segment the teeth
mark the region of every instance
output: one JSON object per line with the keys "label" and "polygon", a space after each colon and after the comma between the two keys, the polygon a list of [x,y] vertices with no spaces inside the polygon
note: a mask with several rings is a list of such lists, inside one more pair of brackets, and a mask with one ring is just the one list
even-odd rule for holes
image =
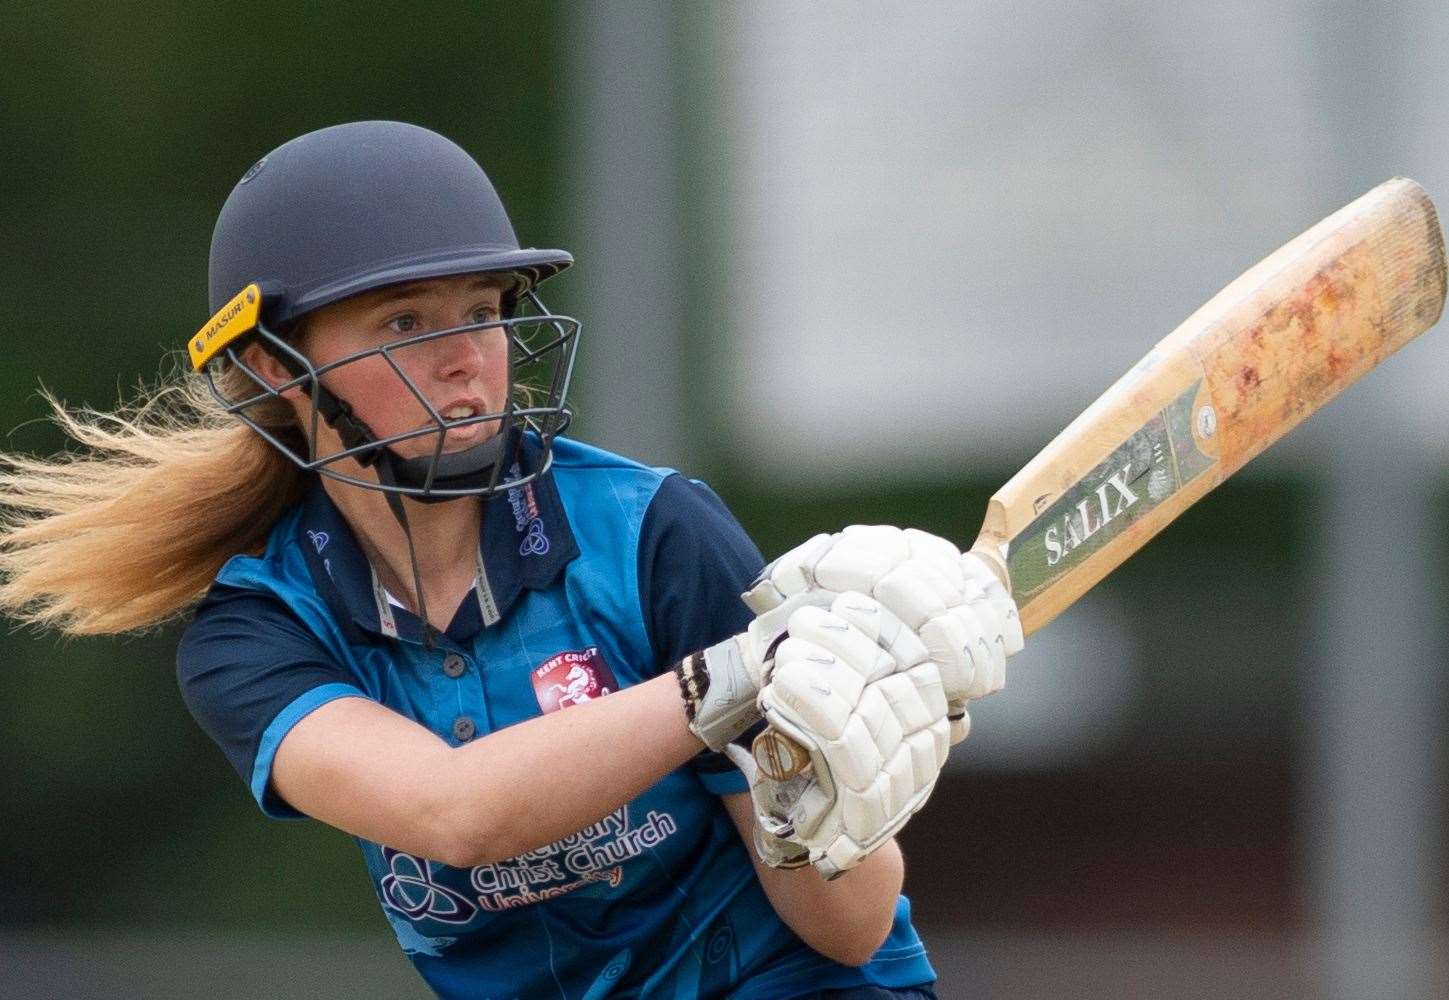
{"label": "teeth", "polygon": [[475,408],[466,406],[459,406],[443,411],[442,416],[447,419],[460,419],[470,417],[476,414]]}

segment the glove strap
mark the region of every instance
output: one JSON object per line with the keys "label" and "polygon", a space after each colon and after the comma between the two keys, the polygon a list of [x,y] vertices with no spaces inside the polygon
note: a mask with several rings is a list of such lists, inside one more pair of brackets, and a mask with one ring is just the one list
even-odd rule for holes
{"label": "glove strap", "polygon": [[674,666],[691,731],[712,750],[720,750],[759,720],[755,705],[755,691],[744,664],[737,639],[731,638],[706,649],[686,656]]}

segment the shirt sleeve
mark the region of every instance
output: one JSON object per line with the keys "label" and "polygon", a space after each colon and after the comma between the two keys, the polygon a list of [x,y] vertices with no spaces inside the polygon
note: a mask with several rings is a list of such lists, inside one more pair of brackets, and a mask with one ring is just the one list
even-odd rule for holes
{"label": "shirt sleeve", "polygon": [[[765,564],[760,552],[718,496],[707,485],[672,473],[661,484],[645,515],[638,554],[641,609],[657,664],[662,668],[745,629],[754,616],[739,598]],[[695,759],[694,767],[709,790],[719,795],[748,789],[743,777],[722,754],[706,753]]]}
{"label": "shirt sleeve", "polygon": [[271,789],[270,774],[276,750],[289,730],[314,709],[340,697],[367,697],[348,672],[338,664],[291,610],[272,595],[217,584],[207,594],[179,643],[176,670],[182,697],[197,723],[217,744],[248,787],[263,812],[275,818],[304,818]]}

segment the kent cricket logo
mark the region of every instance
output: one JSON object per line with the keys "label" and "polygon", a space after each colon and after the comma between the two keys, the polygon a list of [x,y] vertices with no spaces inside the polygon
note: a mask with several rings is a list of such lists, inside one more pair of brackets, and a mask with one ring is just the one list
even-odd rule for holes
{"label": "kent cricket logo", "polygon": [[546,713],[602,697],[617,689],[619,685],[596,645],[580,650],[563,651],[552,656],[531,671],[531,680],[540,708]]}
{"label": "kent cricket logo", "polygon": [[1021,604],[1051,585],[1213,465],[1216,459],[1200,450],[1192,432],[1191,416],[1201,382],[1197,382],[1143,425],[1087,474],[1042,511],[1011,544],[1006,555],[1014,598]]}

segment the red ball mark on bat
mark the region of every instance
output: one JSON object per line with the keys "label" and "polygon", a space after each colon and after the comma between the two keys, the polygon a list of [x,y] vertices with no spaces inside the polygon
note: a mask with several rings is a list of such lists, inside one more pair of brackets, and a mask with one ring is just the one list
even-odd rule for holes
{"label": "red ball mark on bat", "polygon": [[1312,296],[1309,292],[1301,298],[1293,300],[1287,307],[1292,320],[1296,320],[1299,328],[1299,338],[1305,341],[1310,340],[1316,336],[1318,332],[1316,323],[1317,317],[1317,310]]}
{"label": "red ball mark on bat", "polygon": [[1311,340],[1319,334],[1317,323],[1320,318],[1329,316],[1344,308],[1352,308],[1355,304],[1356,290],[1351,283],[1336,280],[1335,272],[1342,270],[1342,261],[1335,261],[1322,269],[1309,280],[1300,294],[1288,303],[1286,307],[1292,319],[1298,320],[1301,340]]}
{"label": "red ball mark on bat", "polygon": [[1243,365],[1236,376],[1237,387],[1240,393],[1245,393],[1251,391],[1261,384],[1262,380],[1257,369],[1249,365]]}
{"label": "red ball mark on bat", "polygon": [[1341,352],[1337,346],[1332,346],[1325,358],[1325,364],[1329,378],[1335,382],[1342,377],[1344,370],[1349,366],[1351,359]]}

